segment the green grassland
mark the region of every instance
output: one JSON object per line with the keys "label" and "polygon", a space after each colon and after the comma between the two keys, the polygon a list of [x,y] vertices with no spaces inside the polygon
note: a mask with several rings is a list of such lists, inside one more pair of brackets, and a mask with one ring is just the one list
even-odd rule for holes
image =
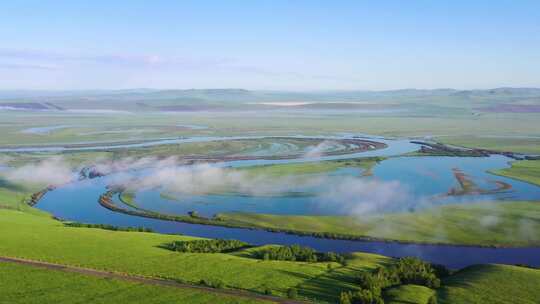
{"label": "green grassland", "polygon": [[442,288],[438,290],[439,303],[448,304],[499,304],[512,303],[529,304],[538,303],[540,296],[540,270],[514,266],[500,265],[476,265],[464,269],[460,271],[443,281]]}
{"label": "green grassland", "polygon": [[[375,254],[356,252],[347,257],[347,266],[343,267],[335,263],[322,263],[327,269],[329,264],[331,269],[315,277],[306,280],[298,285],[297,288],[300,296],[306,298],[332,302],[338,298],[341,291],[350,290],[355,290],[358,288],[355,280],[359,272],[364,271],[369,271],[381,266],[386,266],[393,263],[393,259],[388,257]],[[266,245],[264,246],[256,247],[233,253],[232,254],[238,256],[246,257],[250,256],[253,252],[277,245]]]}
{"label": "green grassland", "polygon": [[497,170],[490,171],[491,173],[512,178],[528,182],[533,184],[540,185],[540,160],[526,160],[522,161],[516,161],[511,163],[511,167]]}
{"label": "green grassland", "polygon": [[[277,112],[265,112],[248,115],[244,112],[188,113],[144,113],[84,114],[68,113],[4,112],[0,113],[0,120],[5,123],[0,124],[0,146],[19,145],[45,145],[82,142],[99,142],[164,138],[183,136],[200,136],[293,135],[319,135],[349,132],[395,137],[418,137],[431,136],[441,141],[469,146],[529,153],[538,152],[538,139],[512,138],[519,135],[540,136],[537,126],[538,115],[534,113],[484,113],[480,115],[471,115],[469,110],[454,112],[446,108],[441,111],[424,111],[420,112],[408,111],[385,114],[364,113],[352,111],[340,111],[329,114],[322,111],[297,111],[293,113]],[[54,130],[46,134],[21,133],[22,130],[34,127],[54,126],[64,125],[66,128]],[[179,126],[188,124],[208,126],[208,129],[189,129]],[[489,136],[502,136],[493,139]]]}
{"label": "green grassland", "polygon": [[479,148],[500,151],[508,151],[529,154],[540,154],[540,137],[536,138],[518,137],[520,136],[512,137],[506,137],[508,136],[499,137],[495,136],[485,137],[474,135],[470,135],[466,136],[459,136],[437,137],[436,140],[442,143],[471,148]]}
{"label": "green grassland", "polygon": [[[273,294],[284,296],[288,288],[302,286],[312,286],[313,292],[304,291],[304,296],[312,296],[321,300],[337,297],[340,290],[349,289],[355,268],[372,267],[381,262],[387,262],[391,259],[379,256],[359,254],[350,260],[350,264],[340,271],[329,271],[326,263],[312,263],[277,261],[263,261],[236,254],[199,254],[174,252],[161,248],[161,245],[177,240],[189,240],[195,238],[184,236],[131,232],[114,232],[98,229],[67,227],[60,223],[47,217],[34,215],[17,211],[0,209],[0,255],[25,258],[110,271],[173,279],[196,284],[203,279],[212,281],[221,280],[227,288],[237,288],[261,293],[268,288]],[[339,269],[340,265],[336,263],[331,263],[334,269]],[[334,282],[332,286],[325,286],[328,280]],[[349,274],[348,279],[343,280],[344,274]]]}
{"label": "green grassland", "polygon": [[8,263],[0,263],[0,303],[10,304],[53,303],[93,303],[97,304],[116,303],[146,303],[150,304],[165,303],[214,303],[218,304],[247,303],[267,303],[261,300],[252,300],[231,296],[214,294],[202,291],[150,285],[114,279],[107,279],[73,273],[69,273],[23,265]]}
{"label": "green grassland", "polygon": [[368,215],[359,217],[337,216],[294,216],[259,214],[243,213],[231,213],[219,214],[223,220],[266,228],[282,229],[307,232],[343,234],[412,242],[497,246],[528,246],[540,244],[540,202],[480,202],[431,208],[415,212],[375,215]]}
{"label": "green grassland", "polygon": [[120,194],[120,200],[124,203],[130,206],[134,206],[136,207],[135,203],[136,193],[134,192],[129,191],[125,191]]}
{"label": "green grassland", "polygon": [[25,202],[30,198],[31,194],[39,191],[46,187],[46,185],[29,184],[13,183],[9,181],[0,174],[0,208],[18,210],[23,211],[34,214],[46,214],[46,213],[31,207]]}
{"label": "green grassland", "polygon": [[[171,156],[180,158],[185,157],[213,158],[243,156],[272,156],[276,157],[283,156],[302,155],[310,147],[314,147],[322,141],[315,141],[290,138],[252,138],[254,139],[221,140],[198,142],[189,142],[178,144],[167,144],[133,148],[119,148],[102,150],[80,151],[40,152],[7,152],[3,154],[4,158],[3,163],[16,167],[24,165],[29,163],[41,161],[53,157],[60,157],[68,164],[75,168],[86,165],[90,165],[96,162],[108,160],[116,160],[128,158],[140,158],[147,157],[166,158]],[[339,152],[348,153],[346,148]]]}
{"label": "green grassland", "polygon": [[[26,258],[103,270],[165,278],[196,284],[202,279],[224,281],[226,288],[238,288],[258,292],[268,289],[274,294],[284,296],[287,289],[293,287],[298,290],[300,297],[314,299],[320,302],[335,302],[341,290],[357,289],[356,276],[360,272],[391,264],[393,259],[373,254],[355,253],[349,257],[347,267],[334,263],[312,263],[256,260],[249,257],[251,252],[260,248],[251,248],[229,254],[195,254],[173,252],[159,247],[163,244],[175,240],[186,240],[195,239],[190,237],[149,233],[110,231],[98,229],[67,227],[56,221],[44,216],[38,216],[14,210],[0,210],[0,255]],[[62,287],[61,292],[53,294],[61,299],[92,297],[104,303],[110,299],[119,303],[152,297],[158,292],[161,296],[154,301],[165,299],[187,299],[192,303],[213,301],[213,295],[171,290],[156,287],[148,288],[137,284],[110,280],[83,278],[79,275],[61,275],[50,271],[26,269],[22,266],[0,264],[0,276],[13,277],[3,289],[0,299],[19,299],[20,303],[29,303],[25,300],[26,290],[35,291],[36,300],[45,300],[54,295],[48,291]],[[507,303],[519,298],[519,303],[533,303],[539,296],[537,287],[540,283],[540,270],[512,266],[484,265],[465,269],[444,280],[442,289],[437,290],[440,303]],[[388,303],[425,303],[433,291],[423,287],[406,285],[385,290],[384,295]],[[233,303],[237,300],[219,296],[222,303]]]}
{"label": "green grassland", "polygon": [[428,300],[435,294],[435,291],[429,288],[424,286],[414,285],[399,285],[401,286],[394,287],[384,291],[385,303],[390,304],[428,304]]}
{"label": "green grassland", "polygon": [[[349,110],[331,111],[276,111],[247,113],[240,111],[172,113],[144,112],[129,102],[103,102],[95,105],[99,108],[127,109],[135,111],[114,113],[8,112],[0,111],[0,147],[27,145],[46,145],[99,142],[132,141],[185,136],[308,135],[334,135],[341,132],[415,138],[431,137],[440,142],[464,146],[525,153],[540,153],[538,113],[499,113],[477,112],[475,108],[491,105],[496,102],[534,102],[520,97],[491,95],[472,96],[468,93],[456,99],[452,96],[400,97],[387,96],[383,98],[368,96],[360,101],[381,103],[395,112],[373,113]],[[31,194],[46,186],[12,184],[0,177],[0,255],[25,258],[116,272],[166,278],[197,285],[201,280],[222,281],[226,288],[236,288],[260,293],[269,289],[274,295],[285,296],[288,288],[297,288],[300,297],[335,303],[341,291],[357,289],[357,273],[393,263],[393,258],[355,252],[348,258],[346,267],[336,263],[313,263],[257,260],[250,257],[251,248],[231,253],[201,254],[173,252],[160,247],[167,242],[195,239],[187,236],[69,227],[23,202]],[[416,212],[357,217],[321,216],[286,216],[232,213],[220,215],[227,221],[260,227],[365,236],[414,242],[507,246],[540,245],[540,204],[536,202],[484,202],[432,208]],[[8,303],[83,302],[112,303],[132,302],[157,303],[244,303],[239,300],[210,294],[94,278],[9,264],[0,263],[0,303]],[[445,279],[437,294],[440,303],[537,303],[540,296],[540,270],[512,266],[482,265],[467,268]],[[215,156],[254,153],[270,147],[268,141],[236,141],[167,145],[135,149],[109,149],[101,151],[50,153],[3,153],[0,161],[9,156],[8,165],[17,166],[59,155],[75,167],[93,163],[98,159],[119,159],[124,157],[208,155]],[[245,168],[247,172],[277,176],[289,174],[314,174],[332,171],[345,165],[339,161]],[[388,303],[425,303],[434,291],[420,286],[406,285],[385,290],[384,296]],[[498,174],[539,184],[539,162],[513,162],[512,168],[497,170]],[[67,126],[44,134],[20,132],[32,127]],[[368,172],[375,160],[358,162],[353,165]],[[161,100],[155,106],[175,104],[172,100]],[[200,125],[208,128],[190,129],[179,125]],[[242,102],[236,102],[231,109],[242,109]],[[73,108],[86,107],[82,102]],[[134,198],[128,195],[125,199],[132,202]],[[306,146],[297,142],[300,149]],[[346,100],[359,101],[356,97]]]}
{"label": "green grassland", "polygon": [[238,169],[240,170],[256,176],[265,176],[276,177],[288,175],[294,175],[315,174],[332,172],[340,168],[348,167],[357,168],[364,170],[365,174],[369,174],[370,170],[379,162],[383,160],[383,158],[377,157],[371,158],[364,158],[340,160],[335,160],[315,162],[306,162],[281,164],[254,166]]}

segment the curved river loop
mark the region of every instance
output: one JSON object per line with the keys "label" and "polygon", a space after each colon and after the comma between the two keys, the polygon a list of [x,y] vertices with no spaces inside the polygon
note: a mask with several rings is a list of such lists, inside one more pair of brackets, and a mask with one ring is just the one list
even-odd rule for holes
{"label": "curved river loop", "polygon": [[[212,238],[236,239],[256,245],[271,244],[291,245],[298,244],[311,247],[320,251],[349,252],[358,251],[374,253],[395,257],[414,256],[433,263],[442,264],[455,269],[474,264],[489,263],[540,265],[540,248],[502,248],[404,243],[389,241],[358,241],[327,239],[261,230],[194,224],[136,216],[112,211],[101,206],[97,201],[121,171],[106,176],[76,181],[49,191],[35,206],[65,220],[96,224],[105,224],[128,227],[146,227],[160,233],[181,234]],[[344,154],[320,155],[316,157],[276,158],[262,156],[250,159],[228,160],[213,164],[218,167],[240,167],[373,157],[390,157],[374,167],[373,174],[379,179],[405,181],[415,195],[436,195],[444,192],[457,183],[451,171],[458,167],[488,184],[495,177],[485,171],[506,167],[511,159],[501,155],[493,155],[486,157],[465,157],[417,156],[397,157],[403,154],[417,151],[420,146],[405,139],[390,139],[360,136],[348,134],[343,136],[293,136],[289,138],[306,138],[326,140],[354,139],[371,141],[386,144],[384,148]],[[336,208],[317,208],[312,196],[286,197],[220,196],[188,196],[183,204],[173,204],[156,191],[143,191],[137,195],[142,207],[167,214],[184,214],[196,207],[201,214],[209,215],[221,212],[232,212],[236,211],[281,214],[307,214],[311,215],[334,214]],[[169,139],[117,145],[89,145],[65,147],[45,147],[5,148],[0,151],[70,151],[144,147],[156,145],[225,140],[239,140],[282,137],[255,136],[251,137],[212,137]],[[540,199],[540,187],[503,177],[496,177],[503,183],[512,187],[512,191],[503,191],[492,195],[496,199],[535,200]],[[336,173],[337,176],[358,175],[358,170],[343,170]],[[433,173],[438,177],[435,183]],[[206,200],[204,205],[199,200]],[[449,202],[441,200],[441,204]]]}

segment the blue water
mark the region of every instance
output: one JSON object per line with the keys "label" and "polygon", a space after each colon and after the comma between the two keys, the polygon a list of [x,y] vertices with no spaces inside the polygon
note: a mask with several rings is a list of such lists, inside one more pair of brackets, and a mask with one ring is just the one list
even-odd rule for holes
{"label": "blue water", "polygon": [[282,233],[275,233],[263,231],[191,224],[138,217],[117,213],[101,207],[97,202],[100,194],[103,189],[91,181],[84,181],[49,192],[39,203],[36,207],[50,212],[61,218],[87,223],[108,224],[127,227],[140,226],[148,227],[160,233],[181,234],[212,238],[238,239],[255,245],[272,244],[280,244],[284,245],[299,244],[311,247],[321,251],[349,252],[356,251],[375,253],[393,257],[414,256],[455,269],[479,263],[526,264],[534,266],[540,266],[540,248],[489,248],[410,244],[364,241],[333,240],[299,236]]}
{"label": "blue water", "polygon": [[[527,183],[486,173],[487,170],[507,167],[509,159],[503,156],[487,157],[401,157],[388,159],[375,166],[372,177],[361,177],[362,170],[352,167],[345,167],[329,173],[318,185],[306,187],[298,186],[289,188],[300,195],[270,195],[229,194],[225,195],[213,194],[205,195],[171,194],[175,199],[160,197],[160,189],[145,190],[136,192],[137,205],[148,210],[164,213],[185,215],[190,211],[196,211],[202,215],[210,217],[218,213],[231,212],[302,215],[349,215],[355,207],[350,201],[345,207],[342,201],[334,200],[326,200],[323,194],[332,190],[350,177],[387,182],[398,182],[404,192],[400,194],[403,199],[384,206],[385,212],[398,212],[444,204],[470,202],[478,200],[500,200],[504,199],[525,200],[533,200],[540,199],[540,187]],[[446,196],[450,189],[459,186],[451,169],[458,168],[468,176],[479,187],[487,191],[496,189],[497,185],[493,181],[505,182],[511,185],[511,189],[490,194],[476,195]]]}
{"label": "blue water", "polygon": [[59,125],[55,126],[36,127],[25,129],[20,131],[21,133],[32,134],[43,135],[47,135],[53,132],[54,131],[63,129],[71,127],[72,126],[66,125]]}
{"label": "blue water", "polygon": [[[486,248],[357,241],[331,240],[262,231],[180,223],[139,217],[113,212],[100,206],[97,201],[105,188],[116,176],[112,175],[106,177],[76,182],[51,191],[38,203],[37,207],[64,219],[88,223],[110,224],[120,226],[144,226],[162,233],[173,233],[215,238],[234,238],[254,244],[299,244],[313,247],[318,250],[342,252],[363,251],[398,257],[405,256],[416,256],[431,262],[443,264],[452,268],[459,268],[478,263],[497,263],[514,264],[519,263],[540,266],[540,248]],[[507,167],[509,159],[501,155],[483,158],[437,157],[401,157],[385,160],[375,167],[373,179],[385,181],[397,181],[409,189],[412,196],[420,198],[430,198],[430,204],[459,203],[463,201],[499,199],[523,199],[536,200],[540,199],[540,188],[530,184],[488,174],[486,170]],[[196,210],[203,214],[212,214],[224,211],[258,212],[280,214],[340,214],[343,210],[331,204],[320,204],[319,193],[324,193],[325,187],[318,188],[299,189],[310,195],[295,197],[263,196],[215,195],[185,195],[178,200],[169,200],[161,198],[158,190],[148,190],[137,193],[137,203],[142,207],[160,212],[184,214],[188,211]],[[504,193],[451,198],[441,196],[451,188],[458,185],[452,173],[452,168],[459,168],[481,187],[493,187],[492,180],[500,180],[512,184],[512,189]],[[359,153],[363,156],[373,156],[373,152],[379,155],[394,155],[401,151],[407,151],[416,146],[404,141],[388,141],[389,149]],[[221,166],[244,166],[260,164],[281,163],[311,161],[304,159],[274,160],[240,161],[217,164]],[[364,178],[359,176],[362,172],[355,168],[342,168],[330,174],[330,178],[339,182],[343,177]],[[357,157],[359,155],[355,154],[330,157],[335,158]]]}
{"label": "blue water", "polygon": [[488,157],[409,157],[391,158],[380,163],[373,171],[376,177],[383,180],[398,180],[408,186],[415,196],[430,196],[447,193],[451,187],[458,187],[458,183],[453,174],[452,169],[456,168],[461,170],[478,186],[487,190],[492,190],[497,187],[492,181],[501,181],[512,185],[511,189],[505,192],[494,194],[466,196],[447,201],[453,203],[464,200],[477,200],[502,199],[533,200],[540,199],[540,187],[524,182],[491,174],[486,171],[509,167],[510,158],[499,155],[495,155]]}

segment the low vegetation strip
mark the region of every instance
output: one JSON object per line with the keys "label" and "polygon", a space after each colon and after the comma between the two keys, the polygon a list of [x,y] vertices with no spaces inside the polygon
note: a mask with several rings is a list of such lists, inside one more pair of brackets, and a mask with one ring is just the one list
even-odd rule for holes
{"label": "low vegetation strip", "polygon": [[[540,219],[540,203],[524,201],[484,202],[436,207],[415,212],[397,213],[378,215],[369,215],[359,218],[351,216],[312,216],[278,215],[247,213],[227,213],[219,214],[212,218],[199,217],[194,213],[189,216],[168,215],[138,208],[130,210],[117,206],[111,197],[119,192],[111,190],[100,196],[99,203],[109,210],[131,215],[164,220],[238,228],[255,229],[321,238],[350,240],[396,242],[427,244],[438,244],[468,246],[503,247],[540,246],[540,225],[531,219]],[[526,224],[530,223],[525,231],[523,228],[524,220]],[[498,221],[488,221],[495,218]]]}
{"label": "low vegetation strip", "polygon": [[48,186],[47,188],[43,189],[38,192],[34,193],[28,198],[27,203],[29,206],[33,206],[37,204],[46,193],[52,190],[54,190],[54,186]]}
{"label": "low vegetation strip", "polygon": [[171,243],[165,244],[164,247],[168,249],[173,251],[193,253],[226,253],[236,251],[245,248],[250,247],[249,244],[241,241],[235,240],[211,239],[206,240],[180,241],[175,241]]}
{"label": "low vegetation strip", "polygon": [[511,167],[503,169],[490,171],[490,173],[515,179],[523,181],[540,186],[540,160],[525,160],[521,161],[511,162]]}
{"label": "low vegetation strip", "polygon": [[216,219],[211,219],[198,216],[196,212],[193,212],[186,216],[165,214],[151,211],[140,208],[134,204],[126,201],[121,200],[122,203],[132,208],[133,210],[123,208],[114,203],[113,198],[114,195],[118,195],[121,197],[122,190],[116,189],[112,189],[101,195],[98,201],[101,206],[112,211],[129,215],[150,218],[169,221],[184,222],[193,224],[222,226],[236,228],[251,228],[255,229],[257,227],[245,224],[236,224],[232,222],[227,222]]}
{"label": "low vegetation strip", "polygon": [[536,246],[540,245],[540,206],[539,202],[515,201],[505,201],[503,202],[479,202],[430,208],[414,212],[396,213],[380,215],[366,215],[361,217],[347,216],[311,216],[279,215],[244,213],[225,213],[219,215],[222,221],[255,226],[271,231],[292,231],[296,234],[310,235],[329,238],[344,238],[348,236],[352,239],[359,238],[381,240],[393,240],[403,242],[495,247],[513,247]]}
{"label": "low vegetation strip", "polygon": [[122,227],[113,225],[101,224],[93,224],[74,222],[64,222],[64,225],[71,227],[92,228],[93,228],[116,231],[140,232],[154,232],[152,229],[143,227]]}
{"label": "low vegetation strip", "polygon": [[[497,151],[511,151],[516,153],[533,154],[540,154],[540,138],[534,136],[529,138],[525,137],[499,136],[484,136],[477,134],[479,135],[470,135],[448,136],[436,137],[435,140],[443,143],[465,147],[487,149]],[[496,130],[499,126],[491,126]]]}
{"label": "low vegetation strip", "polygon": [[[121,197],[122,190],[114,189],[108,191],[101,195],[98,201],[101,206],[112,211],[122,213],[129,215],[156,219],[169,221],[184,222],[194,224],[220,226],[232,228],[257,229],[272,232],[293,234],[303,236],[310,236],[318,238],[339,239],[348,240],[371,241],[385,241],[394,242],[399,240],[372,237],[361,235],[356,235],[352,234],[348,231],[343,233],[331,232],[306,231],[301,229],[290,229],[279,227],[272,227],[262,226],[243,221],[231,220],[228,215],[226,218],[219,214],[212,218],[200,217],[196,211],[189,212],[188,216],[174,215],[159,213],[138,207],[134,204],[120,200],[123,203],[135,210],[130,210],[123,208],[114,203],[112,197],[118,193]],[[335,217],[339,219],[344,217]],[[317,219],[318,215],[313,218]],[[259,214],[251,214],[256,216]]]}
{"label": "low vegetation strip", "polygon": [[291,246],[284,246],[268,247],[260,250],[254,251],[253,256],[258,259],[269,260],[294,261],[313,262],[336,262],[344,265],[347,261],[343,255],[332,252],[325,252],[327,253],[318,252],[309,247],[294,245]]}
{"label": "low vegetation strip", "polygon": [[39,261],[10,257],[0,256],[0,262],[24,264],[25,265],[53,270],[75,273],[106,278],[123,280],[140,283],[147,284],[197,290],[224,295],[239,297],[277,303],[288,303],[292,304],[297,303],[304,303],[306,302],[263,295],[249,293],[237,290],[217,289],[208,287],[191,285],[180,283],[176,281],[145,277],[127,274],[96,270],[94,269],[63,265]]}

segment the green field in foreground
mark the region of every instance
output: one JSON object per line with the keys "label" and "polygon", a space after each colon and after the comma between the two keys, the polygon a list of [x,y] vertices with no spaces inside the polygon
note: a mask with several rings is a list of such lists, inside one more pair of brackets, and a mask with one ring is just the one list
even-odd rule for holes
{"label": "green field in foreground", "polygon": [[254,300],[193,290],[144,284],[115,279],[108,279],[85,275],[58,271],[11,263],[0,263],[0,303],[12,304],[53,303],[92,303],[96,304],[137,303],[155,304],[160,303],[214,303],[218,304],[249,303],[271,303],[260,300]]}
{"label": "green field in foreground", "polygon": [[[227,254],[223,253],[208,254],[171,252],[159,246],[175,240],[189,240],[193,237],[147,233],[111,231],[99,229],[68,227],[50,218],[13,210],[0,209],[0,255],[26,258],[103,270],[165,278],[196,284],[202,279],[212,281],[219,280],[225,283],[225,288],[237,288],[257,292],[269,289],[274,295],[285,296],[287,289],[293,287],[298,290],[300,297],[325,302],[335,303],[341,291],[357,289],[355,279],[359,272],[390,264],[394,260],[383,256],[356,252],[349,258],[347,267],[334,263],[313,263],[278,261],[265,261],[249,258],[251,251],[258,248],[251,248]],[[443,281],[443,288],[436,291],[441,303],[509,303],[513,297],[524,300],[519,303],[536,303],[529,299],[538,298],[537,288],[540,278],[540,271],[520,267],[487,265],[465,269]],[[388,303],[423,303],[433,291],[422,287],[409,285],[396,287],[385,291],[384,295]],[[120,285],[132,283],[105,281],[81,282],[77,279],[69,279],[76,285],[70,286],[64,284],[60,297],[76,291],[84,297],[92,295],[103,282],[107,282],[111,292]],[[23,273],[15,274],[11,288],[18,285],[22,295],[25,291],[20,286],[37,290],[55,290],[62,280],[31,280]],[[137,285],[137,293],[128,293],[135,296],[130,301],[152,296],[157,289],[147,292]],[[121,304],[129,294],[123,290],[132,290],[126,286],[112,298]],[[188,294],[177,297],[188,297],[190,303],[197,301],[213,301],[211,295],[195,296],[192,301]],[[0,275],[15,271],[0,269]],[[51,296],[49,292],[43,292],[43,300]],[[169,291],[165,290],[159,293],[168,298]],[[42,278],[53,274],[41,274]],[[13,293],[7,293],[9,297],[13,297]]]}
{"label": "green field in foreground", "polygon": [[350,260],[348,266],[342,267],[336,263],[332,263],[333,270],[329,272],[328,263],[313,263],[278,261],[264,261],[246,257],[239,254],[209,254],[179,253],[160,248],[160,245],[177,240],[189,240],[193,237],[132,232],[112,232],[107,230],[69,227],[49,218],[12,210],[0,210],[0,255],[27,258],[69,265],[80,266],[96,269],[175,279],[185,282],[198,284],[202,279],[213,281],[221,280],[227,288],[237,288],[261,293],[267,288],[274,294],[284,296],[288,288],[294,287],[299,288],[299,295],[322,300],[335,301],[341,290],[347,290],[355,287],[351,283],[356,272],[362,269],[369,269],[393,261],[389,258],[370,254],[355,254]]}
{"label": "green field in foreground", "polygon": [[428,299],[435,294],[435,291],[429,288],[424,286],[414,285],[403,285],[395,287],[389,289],[384,292],[385,304],[428,304]]}
{"label": "green field in foreground", "polygon": [[540,160],[526,160],[522,161],[516,161],[511,163],[511,167],[503,169],[490,171],[491,173],[512,178],[528,182],[533,184],[540,185]]}
{"label": "green field in foreground", "polygon": [[478,265],[463,269],[450,277],[443,281],[442,287],[438,291],[439,303],[446,304],[504,304],[509,303],[532,304],[539,303],[540,295],[540,270],[521,267],[501,265]]}
{"label": "green field in foreground", "polygon": [[484,202],[436,207],[415,212],[356,217],[340,216],[294,216],[259,214],[243,213],[228,213],[219,215],[224,220],[267,228],[275,228],[306,232],[329,233],[372,237],[404,241],[417,242],[497,246],[527,246],[540,244],[540,202],[504,202]]}

